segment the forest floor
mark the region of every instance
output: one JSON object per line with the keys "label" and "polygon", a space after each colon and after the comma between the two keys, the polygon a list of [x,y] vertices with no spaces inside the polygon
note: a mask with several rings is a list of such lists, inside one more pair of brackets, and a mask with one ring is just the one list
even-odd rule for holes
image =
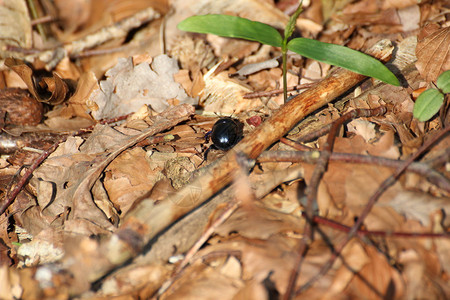
{"label": "forest floor", "polygon": [[283,103],[281,49],[244,40],[183,32],[175,26],[192,15],[215,14],[235,15],[271,25],[281,32],[298,5],[298,0],[199,0],[35,1],[11,0],[0,2],[0,180],[0,299],[417,299],[448,299],[450,295],[450,98],[447,94],[439,111],[425,123],[412,116],[416,98],[426,89],[435,88],[438,76],[450,68],[450,7],[448,1],[305,1],[293,34],[366,52],[384,51],[386,66],[396,75],[402,85],[394,86],[288,52],[287,63],[290,102]]}

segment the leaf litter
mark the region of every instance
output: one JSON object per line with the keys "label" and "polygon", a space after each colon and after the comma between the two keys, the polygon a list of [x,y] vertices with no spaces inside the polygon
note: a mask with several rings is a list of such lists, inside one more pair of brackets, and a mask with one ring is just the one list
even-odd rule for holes
{"label": "leaf litter", "polygon": [[[200,13],[229,13],[283,27],[288,16],[272,3],[254,0],[219,4],[213,1],[191,4],[173,0],[173,12],[165,16],[166,28],[157,19],[144,24],[125,40],[119,35],[98,48],[101,60],[89,55],[78,57],[78,65],[69,60],[61,60],[56,66],[55,82],[63,83],[69,78],[78,83],[76,90],[67,89],[46,103],[45,122],[30,130],[50,131],[66,139],[32,174],[32,178],[0,218],[1,299],[67,298],[77,296],[96,299],[114,297],[176,299],[275,299],[290,293],[292,298],[389,299],[418,298],[445,299],[450,293],[448,282],[450,269],[448,163],[448,133],[419,160],[426,176],[408,171],[381,195],[355,237],[351,239],[326,274],[315,277],[332,258],[334,249],[348,236],[327,220],[351,227],[358,219],[368,200],[395,168],[382,162],[377,157],[404,161],[437,132],[448,125],[448,112],[444,107],[438,116],[425,123],[412,119],[413,91],[427,85],[448,67],[448,45],[445,3],[407,3],[359,1],[321,11],[312,1],[297,22],[303,36],[317,36],[318,28],[325,27],[320,40],[366,50],[380,39],[387,38],[398,43],[393,64],[408,85],[394,87],[371,80],[365,81],[353,91],[311,114],[290,131],[286,138],[296,140],[334,122],[342,115],[354,109],[388,107],[386,115],[350,120],[339,132],[332,152],[353,155],[350,161],[331,161],[317,189],[313,240],[304,232],[307,189],[311,186],[315,163],[294,161],[250,162],[249,166],[239,165],[249,179],[239,179],[180,220],[175,221],[191,209],[182,202],[170,202],[178,192],[194,203],[196,197],[207,191],[193,184],[204,176],[216,176],[214,167],[222,159],[220,151],[205,161],[203,154],[211,145],[205,137],[221,113],[238,118],[245,124],[244,137],[263,125],[251,121],[257,116],[264,124],[282,104],[282,96],[272,92],[280,87],[281,73],[278,64],[264,64],[277,59],[279,50],[249,42],[185,34],[174,30],[175,25],[187,16]],[[48,26],[61,43],[70,43],[104,26],[116,26],[104,11],[105,4],[117,19],[132,18],[141,8],[152,6],[164,15],[167,4],[157,0],[147,5],[129,3],[129,10],[121,15],[115,4],[96,3],[91,7],[78,0],[71,5],[100,16],[98,24],[86,17],[74,20],[66,11],[63,27]],[[326,75],[330,67],[292,54],[288,61],[290,87],[316,83]],[[188,258],[187,265],[176,273],[178,255],[184,255],[231,203],[238,205],[234,212],[216,227],[201,248]],[[24,174],[18,161],[2,155],[0,173],[4,200],[16,176]],[[44,65],[51,70],[52,61],[33,61],[33,69],[24,64],[30,93],[39,99],[33,80],[36,70]],[[326,137],[317,137],[303,144],[311,158],[326,147]],[[162,27],[166,32],[168,55],[161,55],[155,40]],[[17,79],[12,71],[3,68],[3,86],[10,88]],[[294,151],[290,146],[277,141],[269,150]],[[6,142],[12,125],[2,125],[1,143]],[[358,155],[369,155],[374,163],[358,162]],[[289,286],[293,271],[299,274],[292,291]],[[253,99],[246,96],[258,92],[274,93]],[[15,59],[30,59],[12,48]],[[194,105],[211,115],[194,114]],[[299,245],[306,241],[307,251],[299,253]],[[140,224],[140,215],[155,219]],[[410,237],[396,237],[393,233],[411,233]],[[434,20],[434,27],[426,27],[426,20]],[[119,47],[113,54],[105,50],[109,47]],[[134,258],[129,264],[122,265],[123,259]],[[45,80],[49,89],[55,89],[50,80]],[[293,263],[301,258],[300,269]],[[108,60],[108,68],[98,63]],[[148,245],[139,244],[150,237]],[[128,116],[124,122],[114,119]],[[143,52],[140,44],[149,46]],[[94,281],[98,287],[89,289]],[[109,124],[97,122],[109,119]]]}

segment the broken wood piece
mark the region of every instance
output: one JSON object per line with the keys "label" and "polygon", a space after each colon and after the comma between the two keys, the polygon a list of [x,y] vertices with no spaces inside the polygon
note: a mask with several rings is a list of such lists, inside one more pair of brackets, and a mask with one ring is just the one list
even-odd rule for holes
{"label": "broken wood piece", "polygon": [[[279,110],[269,119],[248,135],[222,158],[215,163],[209,166],[202,176],[198,177],[194,181],[159,203],[150,198],[144,198],[127,214],[117,232],[110,237],[97,242],[96,249],[89,254],[99,256],[89,258],[97,263],[74,275],[76,280],[80,282],[93,282],[137,255],[140,254],[145,245],[149,243],[154,237],[171,224],[204,202],[231,182],[234,171],[237,167],[236,153],[242,153],[253,159],[257,158],[265,149],[275,142],[306,116],[335,99],[367,77],[362,75],[338,68],[324,80],[311,89],[296,96]],[[393,48],[390,41],[384,40],[378,43],[367,52],[380,60],[387,61]],[[72,261],[70,269],[73,267],[80,268],[79,264],[71,257],[66,258]]]}

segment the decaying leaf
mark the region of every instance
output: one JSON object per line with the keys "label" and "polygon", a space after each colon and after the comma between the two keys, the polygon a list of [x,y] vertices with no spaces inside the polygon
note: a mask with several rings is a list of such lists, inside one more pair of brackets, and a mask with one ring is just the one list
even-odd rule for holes
{"label": "decaying leaf", "polygon": [[431,24],[423,28],[420,34],[416,50],[417,60],[416,66],[422,76],[427,82],[434,81],[438,78],[439,75],[445,71],[450,69],[450,27],[440,28],[437,26]]}
{"label": "decaying leaf", "polygon": [[29,91],[38,101],[54,105],[62,103],[66,98],[69,95],[70,89],[67,83],[55,72],[53,72],[52,76],[48,75],[41,76],[24,62],[13,58],[7,58],[4,64],[10,68],[20,76],[27,86]]}
{"label": "decaying leaf", "polygon": [[179,84],[174,81],[173,76],[179,70],[176,60],[172,59],[165,55],[155,57],[150,67],[147,63],[141,63],[133,67],[132,59],[120,59],[116,66],[106,72],[107,79],[100,82],[100,88],[94,91],[87,100],[88,105],[92,111],[92,115],[96,120],[113,118],[126,115],[139,110],[144,105],[150,105],[155,112],[160,112],[170,106],[168,100],[173,99],[180,103],[196,104],[195,100],[189,97]]}

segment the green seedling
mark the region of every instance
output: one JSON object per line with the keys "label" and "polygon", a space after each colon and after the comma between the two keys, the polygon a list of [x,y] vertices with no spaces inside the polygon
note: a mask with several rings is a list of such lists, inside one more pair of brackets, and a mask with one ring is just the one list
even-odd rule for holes
{"label": "green seedling", "polygon": [[432,88],[425,91],[421,93],[414,104],[413,115],[417,119],[422,122],[427,121],[433,117],[437,113],[444,102],[445,94],[450,93],[450,70],[449,70],[442,73],[438,78],[436,82],[437,89]]}
{"label": "green seedling", "polygon": [[294,32],[296,20],[302,10],[301,2],[296,11],[291,17],[285,28],[283,36],[274,28],[266,24],[239,17],[226,15],[207,15],[193,16],[186,19],[179,23],[177,27],[181,30],[191,32],[213,34],[224,37],[245,39],[258,42],[280,48],[282,53],[283,83],[284,99],[286,102],[287,96],[286,63],[287,50],[290,50],[308,58],[344,68],[360,74],[378,79],[382,81],[397,86],[401,85],[393,73],[381,62],[370,56],[343,46],[322,42],[306,38],[299,38],[289,39]]}

